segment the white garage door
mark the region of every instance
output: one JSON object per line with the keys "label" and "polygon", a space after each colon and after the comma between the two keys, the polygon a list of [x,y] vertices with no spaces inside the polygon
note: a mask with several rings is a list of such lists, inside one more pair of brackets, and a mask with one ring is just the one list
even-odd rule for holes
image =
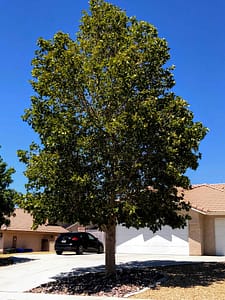
{"label": "white garage door", "polygon": [[225,218],[216,218],[215,221],[215,235],[216,251],[216,255],[225,255]]}
{"label": "white garage door", "polygon": [[141,229],[129,228],[129,229],[119,225],[117,227],[116,246],[117,253],[132,253],[153,254],[157,254],[162,255],[166,254],[175,255],[189,255],[188,233],[188,229],[187,225],[184,229],[173,229],[169,226],[165,226],[162,230],[158,231],[154,234],[147,228]]}

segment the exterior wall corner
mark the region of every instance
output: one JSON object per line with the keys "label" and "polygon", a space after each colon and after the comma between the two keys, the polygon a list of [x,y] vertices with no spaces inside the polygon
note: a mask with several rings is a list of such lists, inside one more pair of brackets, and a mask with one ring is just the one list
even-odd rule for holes
{"label": "exterior wall corner", "polygon": [[204,254],[204,228],[204,216],[199,213],[195,211],[191,211],[190,215],[192,219],[190,220],[189,221],[189,255],[192,256],[200,256]]}

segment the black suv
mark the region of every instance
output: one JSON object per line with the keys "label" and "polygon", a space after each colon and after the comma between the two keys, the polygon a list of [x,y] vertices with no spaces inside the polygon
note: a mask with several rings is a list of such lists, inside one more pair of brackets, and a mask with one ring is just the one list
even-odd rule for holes
{"label": "black suv", "polygon": [[98,238],[87,232],[70,232],[68,233],[64,233],[60,235],[57,239],[55,243],[55,248],[56,254],[60,255],[65,251],[73,251],[77,253],[75,254],[83,254],[84,250],[86,252],[92,252],[103,253],[104,251],[104,247],[102,242],[98,240]]}

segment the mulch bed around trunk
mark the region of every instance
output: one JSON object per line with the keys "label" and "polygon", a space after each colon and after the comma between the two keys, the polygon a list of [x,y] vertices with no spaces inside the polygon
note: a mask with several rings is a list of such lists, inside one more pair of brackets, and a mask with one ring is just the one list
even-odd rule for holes
{"label": "mulch bed around trunk", "polygon": [[48,293],[74,295],[86,295],[120,297],[126,297],[131,294],[141,291],[145,288],[160,289],[160,285],[164,286],[175,287],[207,286],[219,280],[225,280],[225,263],[194,263],[190,264],[186,264],[161,267],[133,268],[119,269],[114,276],[106,276],[104,272],[98,272],[76,275],[68,273],[68,276],[63,276],[54,281],[42,285],[28,292],[43,293]]}
{"label": "mulch bed around trunk", "polygon": [[116,274],[108,276],[103,272],[88,273],[81,275],[68,275],[67,277],[63,276],[63,277],[51,282],[42,285],[28,292],[41,293],[52,293],[56,294],[79,295],[109,296],[114,297],[123,297],[129,294],[137,292],[147,287],[154,286],[162,280],[164,279],[164,275],[162,273],[150,268],[143,268],[139,269],[135,268],[136,269],[125,269],[117,270]]}

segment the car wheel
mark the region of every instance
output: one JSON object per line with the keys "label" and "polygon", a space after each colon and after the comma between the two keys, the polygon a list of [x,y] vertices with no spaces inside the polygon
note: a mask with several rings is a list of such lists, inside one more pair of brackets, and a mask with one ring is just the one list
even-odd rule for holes
{"label": "car wheel", "polygon": [[79,245],[77,249],[76,254],[81,255],[83,254],[83,250],[84,250],[82,245]]}
{"label": "car wheel", "polygon": [[97,254],[98,253],[99,254],[104,252],[104,249],[102,245],[101,244],[98,248]]}
{"label": "car wheel", "polygon": [[56,251],[57,256],[58,255],[61,255],[62,253],[62,251]]}

